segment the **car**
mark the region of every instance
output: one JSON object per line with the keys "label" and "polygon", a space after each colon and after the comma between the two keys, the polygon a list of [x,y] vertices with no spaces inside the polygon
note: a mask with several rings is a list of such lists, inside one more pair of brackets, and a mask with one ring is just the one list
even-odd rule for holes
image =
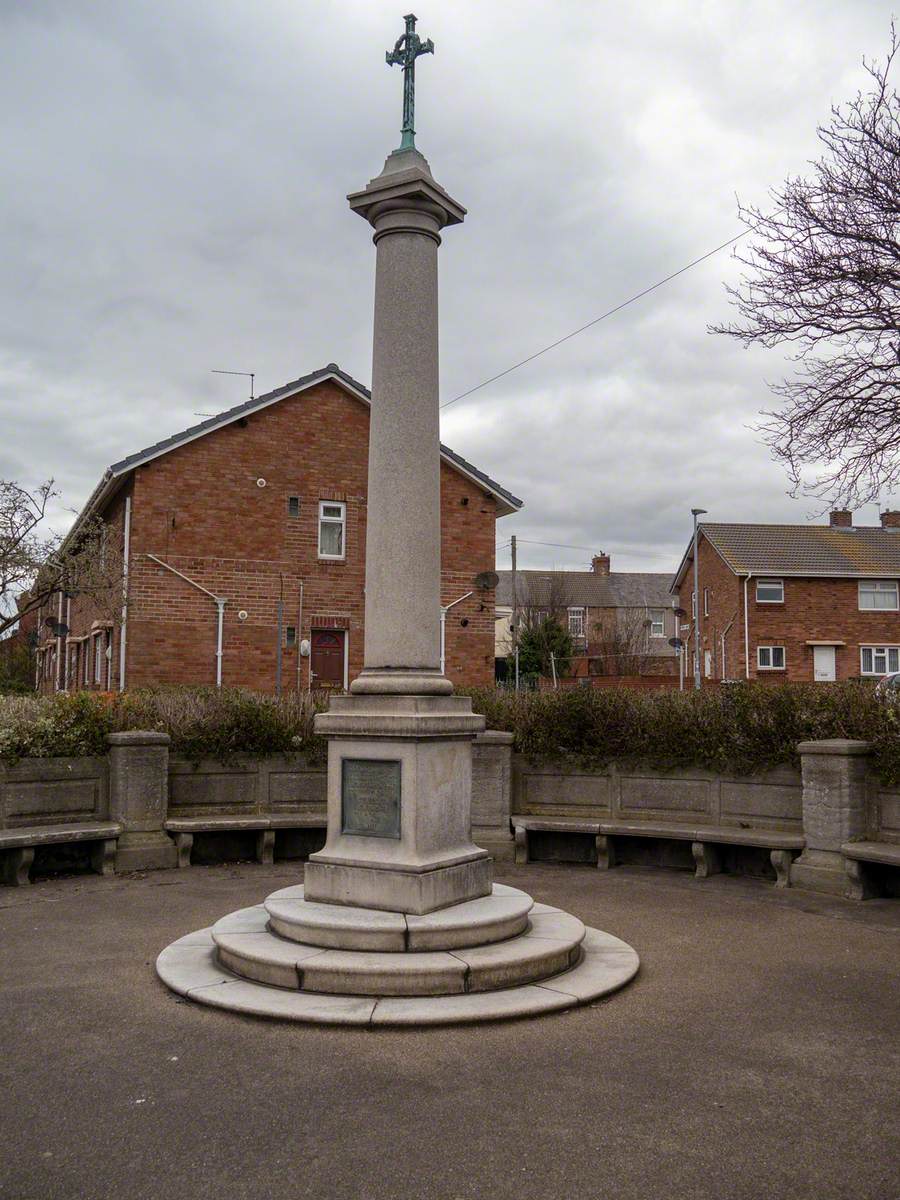
{"label": "car", "polygon": [[887,698],[900,699],[900,671],[885,675],[881,678],[876,686],[876,695]]}

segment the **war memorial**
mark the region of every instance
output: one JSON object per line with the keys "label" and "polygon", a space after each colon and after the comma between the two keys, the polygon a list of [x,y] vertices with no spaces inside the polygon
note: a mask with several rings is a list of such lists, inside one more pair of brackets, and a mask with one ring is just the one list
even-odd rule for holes
{"label": "war memorial", "polygon": [[408,15],[404,34],[385,58],[403,69],[403,139],[368,186],[348,196],[350,207],[373,227],[376,255],[365,611],[365,666],[346,696],[333,697],[328,711],[317,716],[317,730],[328,739],[327,842],[306,865],[304,883],[274,892],[264,903],[226,915],[210,928],[188,933],[161,952],[156,969],[167,986],[199,1003],[257,1015],[324,1024],[409,1025],[468,1022],[543,1013],[590,1001],[623,987],[638,971],[639,958],[630,945],[512,887],[492,883],[491,856],[470,841],[472,742],[485,723],[440,671],[440,529],[438,257],[442,229],[463,223],[467,210],[436,182],[425,156],[415,147],[414,88],[416,58],[435,49],[415,32],[416,17]]}

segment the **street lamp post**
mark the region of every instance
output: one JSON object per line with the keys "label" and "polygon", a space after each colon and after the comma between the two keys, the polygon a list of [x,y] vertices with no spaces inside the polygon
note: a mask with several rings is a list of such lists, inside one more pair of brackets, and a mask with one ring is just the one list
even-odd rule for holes
{"label": "street lamp post", "polygon": [[694,686],[698,691],[701,687],[700,632],[701,627],[699,581],[698,546],[698,516],[705,514],[708,511],[700,508],[692,508],[693,524],[693,566],[694,588]]}

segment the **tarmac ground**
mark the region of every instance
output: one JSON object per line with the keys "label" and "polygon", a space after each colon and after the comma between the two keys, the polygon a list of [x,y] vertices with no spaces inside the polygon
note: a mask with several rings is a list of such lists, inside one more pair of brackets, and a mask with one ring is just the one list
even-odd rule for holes
{"label": "tarmac ground", "polygon": [[895,899],[851,903],[723,874],[702,882],[675,871],[626,866],[605,873],[579,866],[498,867],[495,876],[630,942],[642,957],[641,971],[627,988],[596,1005],[517,1022],[423,1030],[324,1028],[260,1020],[206,1008],[173,995],[154,976],[154,958],[166,944],[303,877],[300,864],[208,866],[119,877],[68,876],[0,893],[0,1200],[207,1200],[345,1200],[519,1200],[593,1198],[898,1200],[900,906]]}

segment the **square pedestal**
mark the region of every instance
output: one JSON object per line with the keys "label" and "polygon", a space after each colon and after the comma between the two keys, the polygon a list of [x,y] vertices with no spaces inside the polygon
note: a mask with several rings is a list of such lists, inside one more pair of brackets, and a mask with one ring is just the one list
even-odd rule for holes
{"label": "square pedestal", "polygon": [[334,698],[328,712],[317,716],[315,727],[329,739],[328,788],[328,834],[325,848],[310,857],[305,873],[305,897],[310,900],[416,914],[422,914],[489,894],[492,886],[492,861],[487,852],[471,843],[470,827],[472,739],[484,726],[484,719],[472,713],[469,698],[449,696],[360,695]]}

